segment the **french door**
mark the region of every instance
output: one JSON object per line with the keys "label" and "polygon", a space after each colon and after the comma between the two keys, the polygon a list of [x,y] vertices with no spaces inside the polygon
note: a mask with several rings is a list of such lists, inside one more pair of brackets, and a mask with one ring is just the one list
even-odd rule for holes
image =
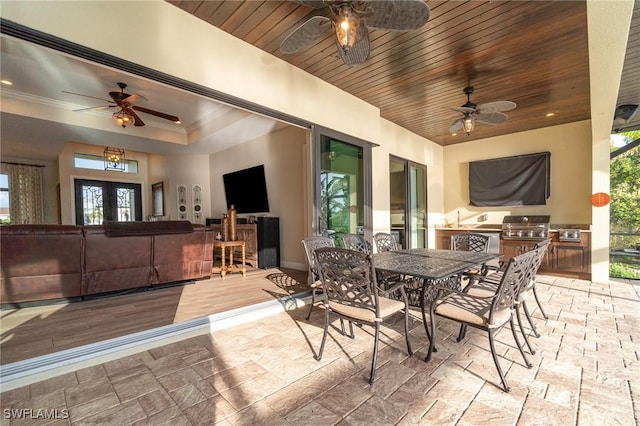
{"label": "french door", "polygon": [[102,224],[104,220],[118,221],[142,221],[141,185],[137,184],[79,179],[74,179],[75,199],[76,225]]}
{"label": "french door", "polygon": [[402,248],[424,248],[427,244],[427,179],[426,166],[418,163],[396,157],[390,155],[390,195],[391,231]]}

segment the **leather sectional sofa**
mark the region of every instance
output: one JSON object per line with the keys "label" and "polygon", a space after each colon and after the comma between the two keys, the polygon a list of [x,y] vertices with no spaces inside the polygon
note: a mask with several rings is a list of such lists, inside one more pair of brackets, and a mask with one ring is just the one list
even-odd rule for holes
{"label": "leather sectional sofa", "polygon": [[59,225],[0,225],[0,303],[15,303],[64,298],[70,299],[122,290],[158,286],[175,282],[210,278],[213,261],[213,232],[203,225],[180,221],[164,221],[160,222],[117,222],[85,226]]}

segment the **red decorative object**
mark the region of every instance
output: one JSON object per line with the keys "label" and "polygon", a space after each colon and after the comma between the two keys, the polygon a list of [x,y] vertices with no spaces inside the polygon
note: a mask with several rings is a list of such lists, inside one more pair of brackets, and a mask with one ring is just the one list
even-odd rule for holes
{"label": "red decorative object", "polygon": [[593,206],[599,207],[606,206],[611,200],[611,198],[609,194],[601,192],[597,193],[596,193],[591,196],[591,202]]}

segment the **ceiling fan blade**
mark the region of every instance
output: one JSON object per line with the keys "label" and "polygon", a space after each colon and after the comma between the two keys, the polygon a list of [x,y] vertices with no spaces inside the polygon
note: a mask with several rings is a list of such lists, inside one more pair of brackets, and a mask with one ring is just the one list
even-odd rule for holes
{"label": "ceiling fan blade", "polygon": [[336,38],[335,41],[338,53],[341,58],[346,65],[354,66],[363,63],[368,59],[370,51],[370,42],[368,30],[366,26],[360,25],[357,30],[356,37],[356,41],[353,47],[352,47],[347,51],[343,51]]}
{"label": "ceiling fan blade", "polygon": [[66,91],[62,91],[62,93],[72,94],[73,95],[81,96],[94,99],[99,100],[106,102],[113,103],[113,102],[114,101],[105,99],[87,95]]}
{"label": "ceiling fan blade", "polygon": [[467,107],[450,107],[451,110],[463,113],[472,113],[476,111],[476,109],[475,108]]}
{"label": "ceiling fan blade", "polygon": [[497,112],[509,111],[516,108],[516,103],[509,101],[494,101],[496,102],[491,102],[477,105],[476,111],[481,114],[491,114]]}
{"label": "ceiling fan blade", "polygon": [[100,106],[90,107],[72,110],[74,112],[80,111],[95,110],[100,110],[109,108],[113,108],[117,105],[102,105]]}
{"label": "ceiling fan blade", "polygon": [[306,48],[313,44],[317,39],[331,29],[331,21],[328,17],[320,16],[314,16],[298,27],[283,40],[280,45],[280,51],[285,54],[289,54],[297,52]]}
{"label": "ceiling fan blade", "polygon": [[139,98],[145,100],[149,100],[142,95],[135,93],[131,95],[130,95],[122,100],[122,102],[125,102],[131,105],[135,103]]}
{"label": "ceiling fan blade", "polygon": [[123,111],[130,115],[134,118],[134,126],[138,127],[145,126],[145,124],[142,120],[135,112],[132,107],[128,108],[124,108]]}
{"label": "ceiling fan blade", "polygon": [[170,121],[177,122],[181,120],[176,116],[156,111],[148,109],[143,107],[137,106],[134,105],[129,108],[130,111],[132,109],[141,112],[159,117]]}
{"label": "ceiling fan blade", "polygon": [[369,28],[396,31],[405,31],[416,30],[425,25],[429,18],[430,14],[429,6],[422,0],[377,0],[367,4],[367,10],[372,14],[364,16],[365,23]]}
{"label": "ceiling fan blade", "polygon": [[509,118],[506,114],[499,112],[495,112],[490,114],[479,114],[481,113],[474,114],[474,117],[477,122],[491,125],[505,122]]}
{"label": "ceiling fan blade", "polygon": [[459,131],[463,129],[463,120],[461,119],[457,119],[459,120],[454,121],[449,130],[450,133],[454,133]]}

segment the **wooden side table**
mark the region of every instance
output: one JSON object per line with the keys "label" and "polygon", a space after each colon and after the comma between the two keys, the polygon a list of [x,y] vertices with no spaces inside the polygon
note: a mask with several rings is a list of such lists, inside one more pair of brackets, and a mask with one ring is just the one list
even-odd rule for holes
{"label": "wooden side table", "polygon": [[[220,273],[223,280],[227,273],[241,272],[244,278],[246,274],[245,255],[245,241],[243,240],[230,241],[214,240],[213,248],[220,247],[221,249],[221,267],[212,267],[212,273]],[[241,247],[242,259],[241,267],[234,265],[233,260],[234,247]],[[229,264],[226,263],[226,249],[229,248]]]}

